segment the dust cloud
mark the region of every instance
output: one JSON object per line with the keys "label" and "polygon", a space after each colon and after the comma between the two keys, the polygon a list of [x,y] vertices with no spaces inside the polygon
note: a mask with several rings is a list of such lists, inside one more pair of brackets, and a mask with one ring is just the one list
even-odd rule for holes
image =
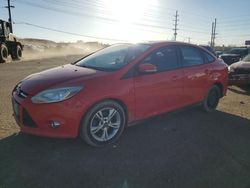
{"label": "dust cloud", "polygon": [[96,42],[84,42],[80,41],[73,43],[58,43],[51,41],[44,40],[38,39],[24,39],[20,42],[23,44],[24,48],[23,50],[22,61],[27,61],[31,60],[44,59],[49,58],[66,56],[75,55],[83,56],[108,46],[108,45]]}

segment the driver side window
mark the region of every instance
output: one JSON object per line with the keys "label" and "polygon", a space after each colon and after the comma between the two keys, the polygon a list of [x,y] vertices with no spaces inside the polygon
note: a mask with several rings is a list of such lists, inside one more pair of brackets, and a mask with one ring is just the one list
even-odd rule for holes
{"label": "driver side window", "polygon": [[168,70],[172,70],[178,68],[178,60],[176,51],[175,47],[171,46],[169,47],[165,47],[157,50],[152,53],[144,59],[141,63],[144,64],[148,63],[151,64],[155,65],[157,69],[157,72],[167,71]]}

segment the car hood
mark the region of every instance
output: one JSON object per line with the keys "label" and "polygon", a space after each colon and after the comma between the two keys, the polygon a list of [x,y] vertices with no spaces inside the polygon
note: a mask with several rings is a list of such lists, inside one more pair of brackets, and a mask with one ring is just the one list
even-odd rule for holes
{"label": "car hood", "polygon": [[237,68],[244,69],[250,69],[250,62],[242,61],[240,61],[235,63],[231,65],[230,64],[230,68],[237,69]]}
{"label": "car hood", "polygon": [[21,81],[21,90],[22,90],[28,94],[36,94],[36,93],[48,88],[53,87],[56,85],[58,85],[62,84],[66,82],[71,82],[77,79],[86,79],[98,76],[105,74],[105,72],[100,71],[92,69],[86,68],[81,67],[69,64],[47,70],[37,73],[31,75],[25,78],[25,79]]}

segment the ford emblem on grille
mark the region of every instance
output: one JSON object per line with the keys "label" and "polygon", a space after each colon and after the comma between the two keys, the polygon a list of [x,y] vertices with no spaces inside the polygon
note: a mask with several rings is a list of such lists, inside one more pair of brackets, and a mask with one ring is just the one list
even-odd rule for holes
{"label": "ford emblem on grille", "polygon": [[16,91],[17,95],[22,97],[25,98],[27,97],[27,94],[22,91],[21,88],[21,84],[18,84],[16,88]]}

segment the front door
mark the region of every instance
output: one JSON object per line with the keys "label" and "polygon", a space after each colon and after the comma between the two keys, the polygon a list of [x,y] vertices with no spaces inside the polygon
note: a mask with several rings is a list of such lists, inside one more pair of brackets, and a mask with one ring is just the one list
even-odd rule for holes
{"label": "front door", "polygon": [[149,63],[155,65],[157,69],[155,73],[138,74],[135,78],[135,87],[136,109],[136,119],[141,119],[172,110],[177,108],[181,106],[183,98],[183,72],[180,66],[178,55],[175,46],[167,46],[157,50],[153,52],[142,61],[141,64],[145,63]]}

